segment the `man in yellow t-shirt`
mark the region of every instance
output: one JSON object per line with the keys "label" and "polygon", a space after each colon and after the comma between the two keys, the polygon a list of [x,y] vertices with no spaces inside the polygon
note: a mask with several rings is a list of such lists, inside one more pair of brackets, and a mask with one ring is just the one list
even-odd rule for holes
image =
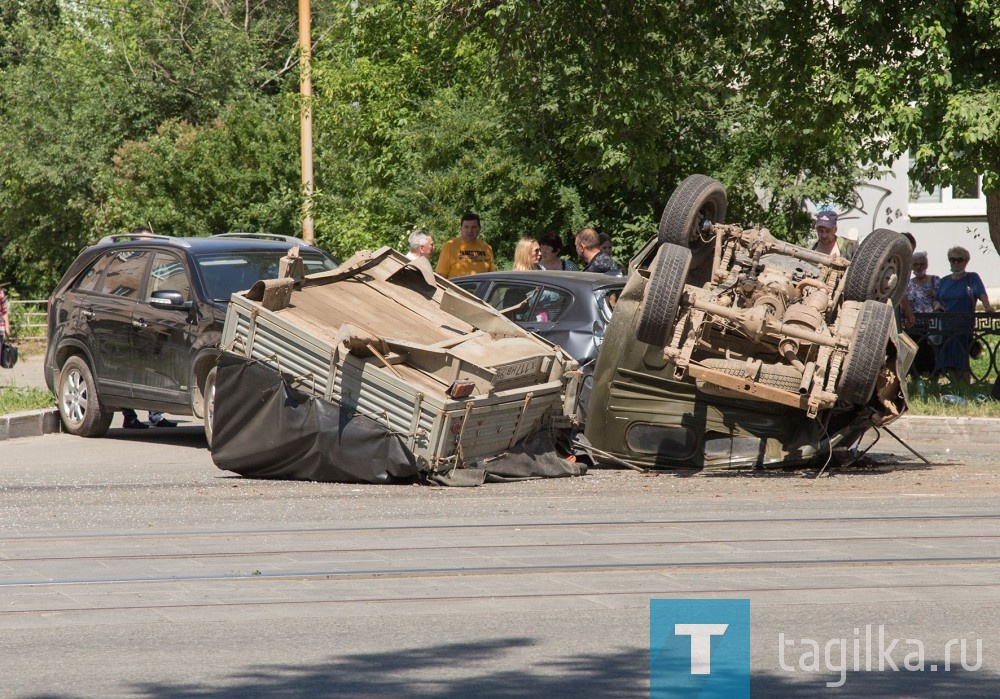
{"label": "man in yellow t-shirt", "polygon": [[445,243],[440,253],[436,269],[437,273],[447,278],[486,272],[495,271],[493,250],[490,245],[478,239],[481,228],[479,214],[467,213],[462,216],[460,236],[452,239]]}

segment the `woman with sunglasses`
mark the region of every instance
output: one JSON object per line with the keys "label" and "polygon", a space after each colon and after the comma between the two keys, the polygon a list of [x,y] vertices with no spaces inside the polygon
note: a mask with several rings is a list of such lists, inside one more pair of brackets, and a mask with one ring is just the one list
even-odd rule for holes
{"label": "woman with sunglasses", "polygon": [[964,247],[956,246],[948,250],[948,259],[951,269],[951,274],[942,278],[939,283],[936,297],[945,313],[958,315],[945,318],[943,324],[944,343],[940,353],[939,368],[947,371],[952,382],[967,384],[971,382],[971,371],[969,363],[969,352],[973,342],[973,315],[978,301],[982,303],[986,312],[991,310],[990,302],[983,282],[977,273],[965,271],[971,254]]}

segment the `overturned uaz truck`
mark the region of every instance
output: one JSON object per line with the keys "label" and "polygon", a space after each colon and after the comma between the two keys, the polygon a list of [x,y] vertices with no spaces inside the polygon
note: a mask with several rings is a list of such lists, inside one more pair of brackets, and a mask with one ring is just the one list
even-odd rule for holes
{"label": "overturned uaz truck", "polygon": [[657,233],[632,261],[628,281],[618,302],[596,365],[586,433],[598,460],[654,467],[710,468],[747,466],[760,467],[807,465],[830,457],[836,449],[852,447],[869,428],[886,425],[906,411],[905,375],[916,348],[897,328],[894,312],[909,279],[912,248],[902,233],[878,228],[863,239],[851,261],[778,240],[763,228],[724,224],[727,200],[722,184],[701,174],[683,180],[666,204]]}
{"label": "overturned uaz truck", "polygon": [[575,361],[559,348],[517,326],[498,311],[434,273],[425,259],[411,260],[389,248],[358,253],[333,272],[263,281],[231,298],[221,339],[222,357],[208,380],[206,430],[217,467],[251,477],[356,482],[387,482],[422,477],[438,482],[462,485],[514,478],[579,475],[585,468],[555,453],[552,434],[574,427],[580,372]]}

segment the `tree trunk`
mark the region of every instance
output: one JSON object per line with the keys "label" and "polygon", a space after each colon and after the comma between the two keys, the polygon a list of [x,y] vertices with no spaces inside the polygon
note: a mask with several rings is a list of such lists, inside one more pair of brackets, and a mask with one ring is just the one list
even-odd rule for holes
{"label": "tree trunk", "polygon": [[995,250],[1000,254],[1000,189],[996,189],[985,192],[986,200],[986,210],[989,235]]}

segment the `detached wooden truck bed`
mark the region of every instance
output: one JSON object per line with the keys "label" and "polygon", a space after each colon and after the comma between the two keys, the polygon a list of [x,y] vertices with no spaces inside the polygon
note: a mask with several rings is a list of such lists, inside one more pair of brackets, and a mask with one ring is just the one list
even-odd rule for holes
{"label": "detached wooden truck bed", "polygon": [[433,471],[460,467],[473,460],[498,454],[544,427],[572,425],[580,377],[575,361],[559,348],[523,330],[489,306],[432,272],[425,259],[413,262],[387,247],[375,252],[360,252],[336,270],[304,278],[294,291],[291,278],[258,283],[252,290],[232,296],[223,332],[222,348],[231,353],[266,363],[279,370],[297,388],[372,418],[401,436],[423,467]]}

